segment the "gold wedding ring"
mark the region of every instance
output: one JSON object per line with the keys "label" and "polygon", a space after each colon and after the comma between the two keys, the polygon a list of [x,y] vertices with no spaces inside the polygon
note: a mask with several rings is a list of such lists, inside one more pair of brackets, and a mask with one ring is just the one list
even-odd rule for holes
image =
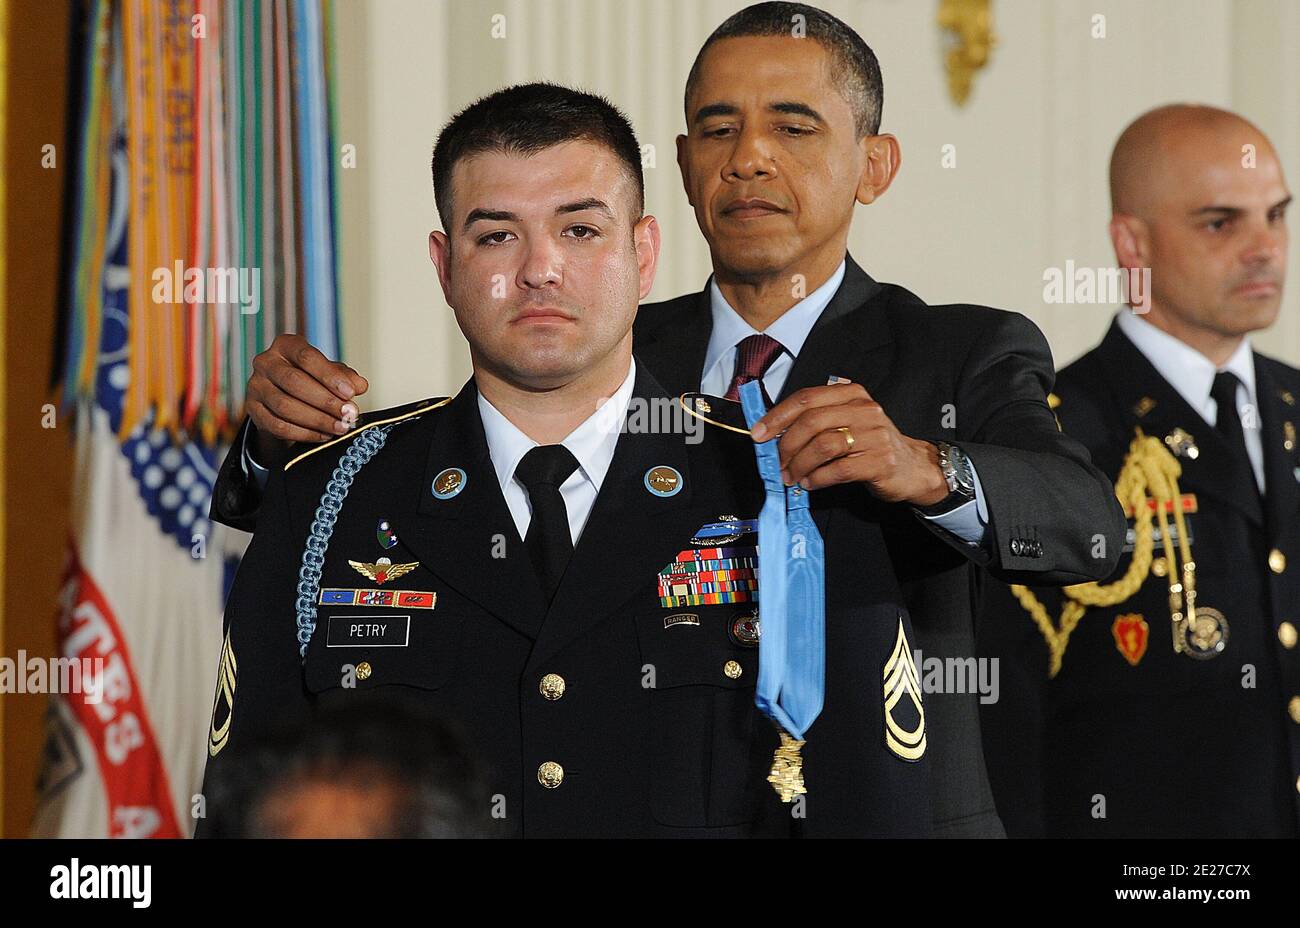
{"label": "gold wedding ring", "polygon": [[847,443],[846,453],[852,450],[855,443],[855,440],[848,427],[840,427],[834,430],[842,433]]}

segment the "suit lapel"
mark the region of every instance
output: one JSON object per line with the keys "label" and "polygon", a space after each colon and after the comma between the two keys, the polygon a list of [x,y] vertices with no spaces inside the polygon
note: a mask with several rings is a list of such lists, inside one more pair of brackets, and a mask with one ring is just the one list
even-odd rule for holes
{"label": "suit lapel", "polygon": [[[882,349],[893,341],[889,321],[881,306],[871,305],[871,300],[883,289],[847,254],[844,280],[815,323],[785,382],[780,399],[803,387],[824,385],[828,377],[844,370],[855,369],[870,359],[871,378],[864,385],[869,390],[883,381],[888,369]],[[656,329],[638,337],[635,350],[667,392],[674,396],[699,390],[712,327],[712,317],[708,284],[671,317],[656,321]]]}
{"label": "suit lapel", "polygon": [[712,328],[712,318],[708,284],[705,288],[687,301],[685,307],[674,315],[661,321],[652,333],[636,338],[634,348],[638,360],[643,361],[663,389],[673,396],[699,389]]}
{"label": "suit lapel", "polygon": [[[650,582],[706,520],[718,514],[701,508],[707,503],[720,504],[700,485],[701,476],[691,465],[683,434],[624,431],[619,438],[612,462],[552,604],[534,650],[532,663],[543,661],[625,605],[631,596],[647,589]],[[682,490],[668,498],[653,495],[645,486],[646,472],[661,465],[674,468],[682,477]],[[668,398],[661,387],[639,366],[632,401]]]}
{"label": "suit lapel", "polygon": [[1181,489],[1216,498],[1235,507],[1258,525],[1263,525],[1264,514],[1250,464],[1226,444],[1216,429],[1194,410],[1120,330],[1113,322],[1102,344],[1107,370],[1113,373],[1117,398],[1128,421],[1148,434],[1163,440],[1179,427],[1191,435],[1198,451],[1194,458],[1185,453],[1179,457],[1183,472],[1179,481]]}
{"label": "suit lapel", "polygon": [[796,360],[778,398],[778,402],[803,388],[825,385],[830,376],[842,376],[845,371],[866,369],[870,372],[862,384],[872,394],[885,379],[889,368],[889,352],[884,349],[893,342],[892,329],[883,306],[872,300],[883,288],[863,271],[850,256],[846,256],[846,269],[842,283],[815,323]]}
{"label": "suit lapel", "polygon": [[[435,427],[420,485],[408,491],[416,494],[410,523],[398,527],[399,536],[420,558],[422,562],[456,592],[479,605],[530,638],[536,638],[542,626],[545,609],[540,586],[502,494],[491,462],[477,404],[477,391],[472,379],[444,410]],[[461,491],[449,499],[438,499],[431,494],[434,478],[449,468],[460,468],[467,474]],[[489,557],[497,534],[504,535],[506,557]]]}
{"label": "suit lapel", "polygon": [[[1296,408],[1285,404],[1282,398],[1282,389],[1256,357],[1256,382],[1257,398],[1261,411],[1262,440],[1265,476],[1265,506],[1270,544],[1280,545],[1283,537],[1296,523],[1300,504],[1300,488],[1297,484],[1296,470],[1297,462],[1295,428]],[[1284,445],[1290,439],[1292,446],[1289,450]]]}

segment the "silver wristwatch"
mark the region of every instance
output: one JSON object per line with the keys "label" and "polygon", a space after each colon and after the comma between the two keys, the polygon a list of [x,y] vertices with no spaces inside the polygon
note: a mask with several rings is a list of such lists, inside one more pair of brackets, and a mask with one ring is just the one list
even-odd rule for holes
{"label": "silver wristwatch", "polygon": [[969,459],[959,447],[942,441],[933,442],[938,450],[939,465],[948,487],[949,495],[932,506],[915,507],[922,513],[928,515],[939,515],[956,508],[975,498],[975,488],[973,470]]}

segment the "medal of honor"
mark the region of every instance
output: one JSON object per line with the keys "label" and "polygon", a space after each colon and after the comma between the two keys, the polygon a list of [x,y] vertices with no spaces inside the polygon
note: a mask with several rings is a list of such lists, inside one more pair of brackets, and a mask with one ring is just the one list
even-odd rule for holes
{"label": "medal of honor", "polygon": [[[754,702],[779,727],[780,739],[768,780],[784,803],[806,793],[800,752],[805,736],[823,709],[825,690],[825,554],[822,539],[809,510],[809,494],[800,486],[786,487],[782,478],[776,437],[754,445],[757,464],[765,495],[758,521],[758,553],[762,580],[761,629],[755,629],[759,651],[759,670]],[[750,429],[767,412],[760,381],[752,380],[739,386],[742,409]],[[745,634],[744,623],[732,633]]]}
{"label": "medal of honor", "polygon": [[786,731],[780,729],[781,744],[776,748],[772,767],[767,780],[771,783],[783,802],[790,803],[796,795],[802,795],[807,793],[802,774],[802,760],[800,751],[806,741],[793,739]]}

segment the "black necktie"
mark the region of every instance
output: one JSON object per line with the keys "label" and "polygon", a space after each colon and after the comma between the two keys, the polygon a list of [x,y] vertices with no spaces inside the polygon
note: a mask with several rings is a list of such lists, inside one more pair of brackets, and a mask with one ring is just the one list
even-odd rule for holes
{"label": "black necktie", "polygon": [[548,605],[553,597],[573,550],[567,511],[559,488],[578,467],[577,459],[562,445],[546,445],[533,448],[522,458],[515,471],[515,476],[527,489],[532,510],[531,519],[524,543],[540,580]]}
{"label": "black necktie", "polygon": [[1237,406],[1237,391],[1240,381],[1232,372],[1220,371],[1215,376],[1211,390],[1211,396],[1217,404],[1216,429],[1224,438],[1226,443],[1249,464],[1249,460],[1241,420]]}

